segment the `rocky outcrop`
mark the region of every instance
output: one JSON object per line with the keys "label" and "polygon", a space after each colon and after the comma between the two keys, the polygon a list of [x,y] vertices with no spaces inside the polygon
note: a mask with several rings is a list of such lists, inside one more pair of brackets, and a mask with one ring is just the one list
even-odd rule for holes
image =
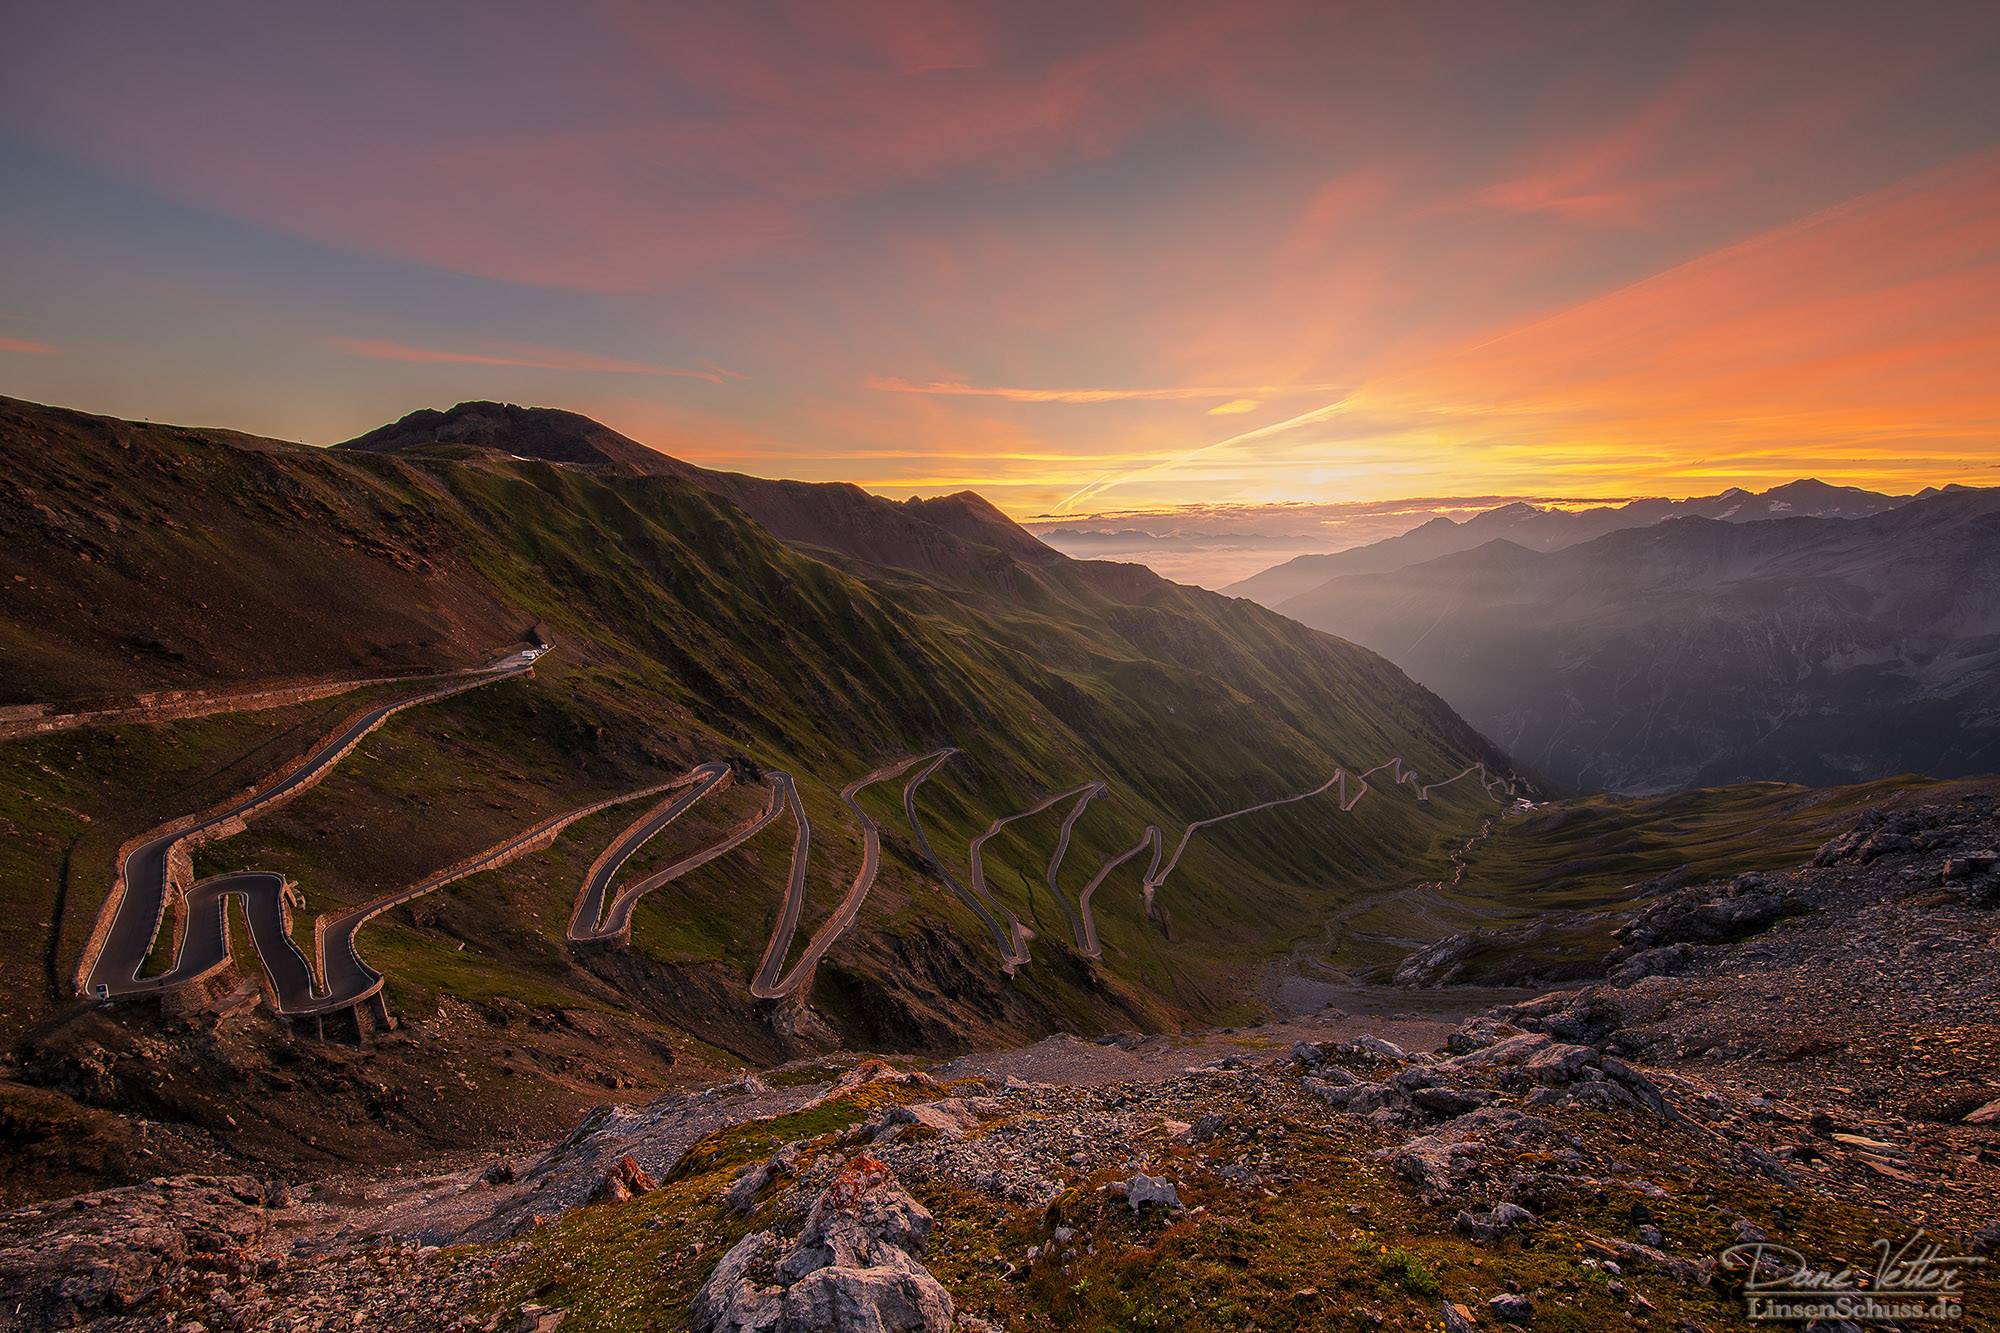
{"label": "rocky outcrop", "polygon": [[796,1241],[781,1253],[782,1241],[771,1231],[751,1232],[726,1253],[695,1297],[692,1313],[695,1333],[947,1333],[958,1326],[952,1297],[919,1261],[933,1224],[932,1215],[902,1188],[886,1164],[863,1153],[850,1160],[814,1204]]}
{"label": "rocky outcrop", "polygon": [[1940,844],[1939,821],[1934,815],[1919,811],[1901,811],[1871,810],[1851,829],[1822,845],[1812,863],[1816,867],[1847,864],[1867,865],[1885,855],[1928,851]]}
{"label": "rocky outcrop", "polygon": [[763,1162],[746,1168],[735,1178],[724,1199],[733,1213],[747,1214],[754,1210],[762,1193],[774,1183],[796,1176],[801,1152],[801,1140],[783,1146]]}
{"label": "rocky outcrop", "polygon": [[618,1159],[591,1196],[591,1203],[622,1202],[656,1189],[656,1182],[629,1154]]}
{"label": "rocky outcrop", "polygon": [[878,1058],[868,1058],[859,1062],[840,1076],[818,1100],[819,1104],[835,1101],[871,1085],[880,1084],[902,1087],[918,1087],[937,1090],[941,1086],[934,1077],[920,1071],[903,1071]]}
{"label": "rocky outcrop", "polygon": [[0,1310],[25,1318],[32,1327],[67,1328],[105,1317],[144,1313],[168,1291],[198,1273],[241,1276],[259,1267],[271,1209],[288,1206],[286,1187],[246,1177],[192,1177],[159,1178],[147,1184],[99,1192],[0,1215]]}
{"label": "rocky outcrop", "polygon": [[1650,907],[1616,933],[1625,950],[1613,955],[1613,962],[1662,946],[1724,943],[1742,940],[1767,928],[1794,905],[1761,874],[1750,873],[1737,876],[1725,886],[1702,886],[1672,895]]}
{"label": "rocky outcrop", "polygon": [[995,1102],[990,1098],[980,1097],[968,1098],[952,1097],[933,1102],[895,1105],[876,1113],[862,1128],[861,1135],[876,1143],[897,1139],[916,1131],[924,1131],[950,1138],[962,1138],[976,1130],[982,1118],[995,1114]]}
{"label": "rocky outcrop", "polygon": [[1432,987],[1446,985],[1458,980],[1465,971],[1467,959],[1480,941],[1479,935],[1473,931],[1447,936],[1409,954],[1395,970],[1393,980],[1396,985],[1415,987]]}

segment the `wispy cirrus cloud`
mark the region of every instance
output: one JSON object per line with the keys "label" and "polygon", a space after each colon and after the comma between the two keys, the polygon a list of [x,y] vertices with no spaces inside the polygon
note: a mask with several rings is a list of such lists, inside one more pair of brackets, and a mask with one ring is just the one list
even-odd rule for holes
{"label": "wispy cirrus cloud", "polygon": [[61,349],[55,345],[35,340],[0,336],[0,352],[4,352],[43,356],[60,354]]}
{"label": "wispy cirrus cloud", "polygon": [[1253,411],[1266,399],[1337,391],[1340,386],[1320,383],[1280,385],[1206,385],[1122,388],[1058,388],[978,385],[957,381],[914,382],[895,377],[870,376],[867,387],[886,392],[931,396],[990,398],[1029,403],[1088,404],[1143,401],[1188,401],[1227,400],[1222,407],[1209,410],[1214,416]]}
{"label": "wispy cirrus cloud", "polygon": [[695,379],[718,384],[742,376],[717,366],[682,367],[599,356],[556,348],[520,346],[482,350],[422,347],[389,340],[335,336],[325,339],[328,344],[350,354],[371,359],[401,362],[543,369],[598,374],[629,375]]}
{"label": "wispy cirrus cloud", "polygon": [[1339,414],[1347,407],[1348,399],[1344,397],[1336,401],[1273,423],[1190,449],[1131,471],[1103,476],[1072,492],[1054,507],[1057,514],[1067,513],[1080,503],[1113,488],[1145,480],[1184,466],[1205,456],[1325,421]]}

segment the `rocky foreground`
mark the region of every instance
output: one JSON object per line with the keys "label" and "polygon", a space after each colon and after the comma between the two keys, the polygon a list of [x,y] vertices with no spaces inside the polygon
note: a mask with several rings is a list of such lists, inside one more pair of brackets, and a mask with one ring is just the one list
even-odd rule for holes
{"label": "rocky foreground", "polygon": [[[289,1187],[248,1177],[165,1179],[0,1216],[0,1323],[9,1327],[809,1330],[1064,1328],[1712,1329],[1746,1327],[1745,1247],[1785,1247],[1816,1268],[1874,1270],[1877,1239],[1896,1246],[1922,1228],[1948,1258],[2000,1251],[2000,823],[1989,804],[1969,802],[1869,818],[1796,870],[1663,891],[1634,902],[1599,982],[1494,1008],[1410,1050],[1327,1013],[1316,1022],[1190,1038],[1054,1039],[1023,1051],[923,1068],[853,1059],[779,1071],[641,1107],[603,1107],[546,1153],[413,1177]],[[1956,1263],[1964,1328],[2000,1328],[2000,1282],[1978,1264]]]}

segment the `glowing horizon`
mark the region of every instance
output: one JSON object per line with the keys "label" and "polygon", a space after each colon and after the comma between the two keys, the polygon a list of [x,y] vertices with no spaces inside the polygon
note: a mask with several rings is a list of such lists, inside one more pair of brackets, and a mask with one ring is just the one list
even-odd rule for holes
{"label": "glowing horizon", "polygon": [[476,397],[565,407],[702,465],[863,485],[894,497],[974,488],[1016,517],[1471,495],[1684,496],[1810,477],[1891,492],[1995,479],[2000,427],[2000,10],[1941,3],[1917,25],[1894,13],[1774,4],[1558,14],[1528,7],[1157,6],[916,5],[874,0],[835,11],[787,3],[659,13],[606,3],[507,17],[485,7],[358,7],[281,17],[247,6],[46,8],[19,16],[0,88],[10,207],[0,214],[0,392],[93,410],[331,443],[420,408]]}

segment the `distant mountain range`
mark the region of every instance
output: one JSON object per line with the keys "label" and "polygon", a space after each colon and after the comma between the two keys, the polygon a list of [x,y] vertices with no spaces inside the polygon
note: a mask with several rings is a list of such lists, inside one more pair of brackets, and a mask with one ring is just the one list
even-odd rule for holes
{"label": "distant mountain range", "polygon": [[[1737,493],[1719,514],[1687,516],[1733,497],[1683,503],[1668,520],[1565,542],[1575,523],[1608,523],[1632,506],[1595,517],[1499,511],[1327,558],[1343,571],[1275,604],[1284,613],[1382,652],[1438,692],[1528,768],[1566,788],[1640,791],[1756,778],[1827,784],[1912,770],[1946,777],[2000,769],[2000,491],[1952,487],[1904,500],[1801,482],[1756,496]],[[1518,534],[1440,555],[1435,548],[1504,527]],[[1811,508],[1822,517],[1776,517]]]}
{"label": "distant mountain range", "polygon": [[1221,589],[1228,595],[1246,597],[1274,607],[1337,576],[1390,570],[1502,540],[1533,550],[1551,551],[1620,530],[1647,526],[1683,516],[1739,523],[1777,518],[1806,517],[1858,518],[1885,511],[1912,498],[1830,485],[1815,479],[1803,479],[1757,494],[1735,487],[1716,495],[1678,500],[1645,497],[1622,505],[1578,509],[1542,508],[1521,501],[1488,510],[1462,521],[1440,516],[1400,536],[1335,553],[1300,556]]}

